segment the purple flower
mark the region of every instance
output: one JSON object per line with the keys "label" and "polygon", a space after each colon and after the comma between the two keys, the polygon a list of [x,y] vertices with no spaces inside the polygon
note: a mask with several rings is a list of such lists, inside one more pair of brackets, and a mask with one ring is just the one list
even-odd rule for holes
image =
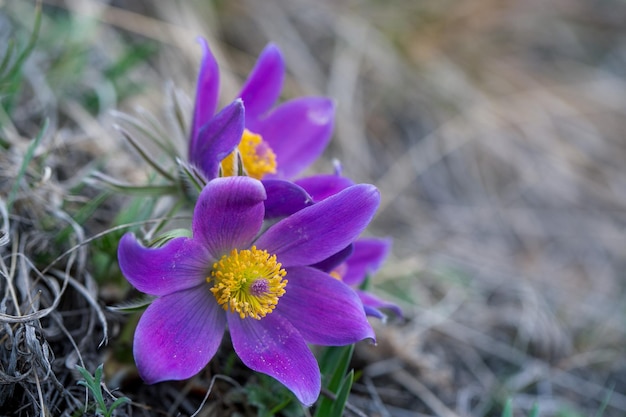
{"label": "purple flower", "polygon": [[355,241],[349,248],[349,252],[343,257],[345,260],[335,267],[332,262],[333,258],[342,256],[342,251],[317,266],[324,270],[324,265],[332,265],[330,275],[341,280],[348,285],[355,288],[362,302],[367,315],[382,318],[386,316],[380,312],[380,308],[392,310],[397,316],[403,316],[400,307],[395,304],[382,300],[371,293],[367,291],[359,289],[368,276],[376,272],[382,265],[391,247],[391,239],[363,238]]}
{"label": "purple flower", "polygon": [[249,368],[270,375],[285,385],[306,405],[311,405],[319,395],[321,380],[319,368],[307,344],[344,345],[374,336],[359,298],[351,288],[322,271],[310,266],[325,259],[349,245],[369,223],[379,203],[379,192],[371,185],[354,185],[321,202],[306,208],[274,224],[262,233],[266,193],[262,183],[247,176],[214,179],[207,184],[199,196],[192,219],[192,237],[178,237],[157,248],[145,248],[130,233],[122,237],[118,250],[118,258],[121,270],[131,284],[139,290],[157,297],[140,318],[134,338],[134,357],[141,377],[148,383],[188,378],[199,372],[216,353],[227,324],[236,353]]}
{"label": "purple flower", "polygon": [[219,88],[219,67],[205,40],[200,38],[204,53],[198,77],[195,103],[189,148],[189,159],[202,170],[209,180],[217,177],[221,168],[223,176],[232,176],[243,170],[248,176],[259,179],[280,178],[288,179],[295,176],[315,161],[327,146],[333,131],[335,107],[330,99],[323,97],[303,97],[288,101],[272,109],[281,92],[285,71],[285,64],[281,53],[277,46],[270,44],[264,49],[235,101],[214,116],[218,104]]}

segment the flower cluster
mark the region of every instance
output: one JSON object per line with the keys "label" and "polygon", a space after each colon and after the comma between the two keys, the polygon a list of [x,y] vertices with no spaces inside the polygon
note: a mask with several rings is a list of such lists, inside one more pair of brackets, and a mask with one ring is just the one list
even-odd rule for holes
{"label": "flower cluster", "polygon": [[308,345],[339,346],[376,338],[366,316],[383,317],[380,307],[400,314],[398,307],[377,298],[360,287],[368,276],[379,268],[391,245],[388,240],[358,238],[373,218],[379,203],[379,191],[372,185],[355,183],[339,174],[295,178],[323,152],[332,134],[335,104],[328,98],[308,97],[292,100],[273,107],[280,94],[284,75],[284,62],[279,49],[273,45],[266,47],[236,99],[217,113],[219,74],[217,63],[203,39],[204,53],[198,79],[195,106],[189,141],[189,161],[203,175],[206,182],[196,201],[191,224],[191,236],[172,238],[160,246],[146,247],[131,233],[124,235],[119,244],[118,259],[123,274],[137,290],[156,297],[140,318],[135,333],[133,351],[139,374],[148,383],[189,378],[203,369],[215,354],[227,327],[235,351],[245,365],[254,370],[270,375],[290,389],[303,404],[312,405],[321,391],[320,369]]}

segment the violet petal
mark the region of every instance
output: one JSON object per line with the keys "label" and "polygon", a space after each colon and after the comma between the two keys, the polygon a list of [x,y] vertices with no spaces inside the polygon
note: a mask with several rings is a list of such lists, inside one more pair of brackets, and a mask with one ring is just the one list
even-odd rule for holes
{"label": "violet petal", "polygon": [[133,351],[139,374],[148,383],[155,383],[161,381],[186,379],[198,373],[212,358],[219,347],[225,328],[224,310],[217,304],[207,284],[170,294],[155,300],[142,315],[135,331]]}
{"label": "violet petal", "polygon": [[386,321],[387,317],[387,316],[377,309],[366,305],[363,305],[364,311],[367,317],[373,317],[379,319],[384,322]]}
{"label": "violet petal", "polygon": [[276,155],[277,167],[277,177],[292,178],[309,166],[320,156],[326,147],[332,135],[334,124],[335,106],[333,101],[327,98],[319,97],[303,97],[283,103],[274,110],[265,118],[259,121],[256,130],[270,146]]}
{"label": "violet petal", "polygon": [[254,132],[256,127],[255,122],[259,117],[268,112],[279,97],[282,87],[284,78],[285,68],[283,57],[278,47],[273,44],[269,44],[263,50],[240,92],[239,97],[243,100],[246,107],[246,127]]}
{"label": "violet petal", "polygon": [[272,314],[284,317],[292,323],[302,335],[307,342],[320,345],[331,345],[335,346],[351,344],[367,338],[375,339],[375,334],[365,315],[361,301],[355,291],[340,281],[323,272],[311,267],[295,267],[287,269],[286,279],[288,280],[284,295],[280,298],[276,308]]}
{"label": "violet petal", "polygon": [[198,133],[200,130],[214,115],[217,105],[219,93],[219,70],[217,62],[210,50],[206,41],[204,38],[199,37],[198,39],[203,50],[203,56],[197,80],[195,103],[190,141],[189,148],[191,156],[197,147]]}
{"label": "violet petal", "polygon": [[398,316],[401,317],[403,316],[401,308],[397,305],[383,300],[369,292],[360,290],[357,290],[357,293],[364,305],[372,308],[379,309],[381,308],[390,310],[391,311]]}
{"label": "violet petal", "polygon": [[350,186],[354,185],[354,183],[351,179],[338,175],[330,174],[326,174],[322,175],[317,175],[301,178],[293,182],[300,186],[308,192],[313,197],[314,201],[318,202],[341,191]]}
{"label": "violet petal", "polygon": [[380,200],[379,192],[374,186],[366,184],[360,184],[348,188],[320,202],[305,208],[273,225],[255,242],[258,247],[276,255],[283,267],[311,265],[320,262],[348,246],[365,228],[373,217]]}
{"label": "violet petal", "polygon": [[247,177],[231,177],[217,178],[209,182],[200,194],[195,208],[192,223],[193,238],[202,242],[214,257],[218,258],[234,249],[247,248],[260,230],[263,222],[264,214],[264,201],[266,197],[265,189],[260,181]]}
{"label": "violet petal", "polygon": [[346,259],[350,257],[354,249],[352,243],[345,248],[335,254],[316,264],[311,266],[322,271],[329,273],[335,269],[338,266],[343,263]]}
{"label": "violet petal", "polygon": [[357,285],[363,282],[368,274],[376,272],[382,265],[391,247],[391,239],[365,238],[354,241],[354,250],[352,254],[347,260],[347,270],[342,279],[347,285]]}
{"label": "violet petal", "polygon": [[246,366],[255,371],[264,373],[276,379],[293,392],[301,403],[310,407],[318,398],[321,388],[321,376],[317,362],[301,335],[291,323],[279,315],[272,313],[259,320],[250,318],[242,319],[235,313],[227,315],[233,346],[236,352]]}
{"label": "violet petal", "polygon": [[141,245],[131,233],[126,233],[120,241],[118,248],[118,260],[120,268],[123,274],[131,284],[140,291],[148,294],[160,296],[196,286],[202,282],[210,269],[212,260],[206,249],[193,240],[185,237],[175,238],[159,248],[147,248]]}
{"label": "violet petal", "polygon": [[211,180],[217,176],[219,172],[219,166],[222,160],[232,152],[235,147],[240,143],[244,128],[244,103],[239,99],[237,99],[223,109],[198,130],[197,138],[190,149],[189,160],[195,165],[202,170],[207,179]]}
{"label": "violet petal", "polygon": [[313,200],[309,194],[301,187],[289,181],[276,179],[262,180],[262,182],[267,193],[267,199],[265,202],[265,218],[274,218],[288,216],[304,208],[313,204]]}

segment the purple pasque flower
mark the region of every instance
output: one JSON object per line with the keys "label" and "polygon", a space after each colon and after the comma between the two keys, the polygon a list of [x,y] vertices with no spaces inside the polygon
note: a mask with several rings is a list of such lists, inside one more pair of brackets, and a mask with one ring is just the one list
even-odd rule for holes
{"label": "purple pasque flower", "polygon": [[350,187],[327,199],[279,221],[261,233],[264,217],[266,192],[260,181],[247,177],[216,178],[207,184],[199,196],[192,219],[192,237],[177,237],[159,248],[146,248],[131,234],[124,235],[119,244],[118,259],[123,274],[136,289],[157,297],[142,315],[135,332],[133,352],[140,376],[148,383],[188,378],[199,372],[215,354],[228,324],[234,349],[245,365],[256,371],[268,374],[287,386],[304,405],[311,405],[319,395],[321,380],[319,368],[307,344],[328,345],[346,345],[375,336],[367,320],[360,299],[350,287],[311,265],[323,260],[350,244],[369,223],[379,203],[379,194],[374,186],[362,184]]}
{"label": "purple pasque flower", "polygon": [[288,179],[294,177],[315,161],[327,146],[333,131],[335,108],[333,101],[325,97],[303,97],[287,101],[272,109],[281,92],[285,71],[283,56],[276,45],[270,44],[264,49],[238,95],[240,102],[236,100],[216,115],[223,122],[240,118],[239,122],[231,124],[227,139],[218,144],[215,139],[221,136],[215,133],[225,124],[213,120],[218,103],[219,91],[219,67],[204,38],[199,38],[203,51],[203,56],[197,82],[196,98],[189,147],[189,159],[203,171],[210,181],[218,175],[216,167],[221,168],[223,176],[236,175],[241,169],[249,176],[259,179],[279,178]]}
{"label": "purple pasque flower", "polygon": [[399,306],[381,299],[368,291],[360,289],[362,285],[369,276],[379,270],[388,254],[391,247],[391,239],[369,238],[362,238],[353,242],[347,253],[340,252],[317,266],[325,270],[324,265],[332,265],[333,258],[344,257],[344,261],[335,266],[330,266],[331,270],[330,275],[342,281],[355,289],[362,302],[367,315],[383,319],[385,316],[379,309],[388,309],[398,316],[402,317],[402,312]]}

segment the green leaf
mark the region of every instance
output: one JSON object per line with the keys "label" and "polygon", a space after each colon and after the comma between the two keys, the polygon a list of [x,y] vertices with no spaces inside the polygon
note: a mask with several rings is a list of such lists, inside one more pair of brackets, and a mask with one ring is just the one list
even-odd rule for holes
{"label": "green leaf", "polygon": [[539,417],[539,407],[537,403],[535,403],[531,409],[530,414],[529,412],[529,417]]}
{"label": "green leaf", "polygon": [[77,382],[80,385],[86,386],[88,387],[93,385],[94,379],[90,372],[89,372],[84,368],[80,366],[77,365],[77,368],[83,378],[84,379]]}
{"label": "green leaf", "polygon": [[111,405],[108,410],[106,410],[105,416],[107,417],[111,416],[114,410],[121,405],[125,403],[130,402],[130,399],[126,397],[121,397],[117,399],[111,404]]}
{"label": "green leaf", "polygon": [[101,407],[104,403],[100,386],[102,373],[102,364],[97,368],[93,376],[84,368],[77,365],[77,368],[81,374],[84,379],[83,381],[78,381],[77,384],[85,386],[91,392],[99,407]]}
{"label": "green leaf", "polygon": [[93,376],[84,368],[80,366],[76,366],[77,370],[81,373],[83,380],[77,382],[77,384],[85,386],[91,393],[97,403],[95,407],[96,414],[101,414],[106,417],[110,417],[115,409],[122,404],[131,400],[129,398],[123,397],[117,399],[112,403],[110,407],[107,407],[106,402],[103,397],[102,388],[103,364],[100,364],[96,369]]}
{"label": "green leaf", "polygon": [[512,400],[510,399],[509,398],[505,404],[502,414],[502,417],[512,417],[513,413],[512,408]]}
{"label": "green leaf", "polygon": [[11,38],[8,42],[7,48],[5,52],[5,54],[0,65],[0,74],[4,73],[7,68],[15,49],[15,40]]}
{"label": "green leaf", "polygon": [[103,364],[100,364],[96,369],[95,373],[94,374],[94,379],[99,385],[102,379],[103,369]]}
{"label": "green leaf", "polygon": [[[325,382],[324,386],[330,393],[337,394],[342,385],[343,381],[351,360],[354,349],[354,345],[339,347],[330,347],[326,348],[319,362],[321,371]],[[321,397],[315,413],[315,417],[324,417],[328,416],[334,406],[334,402],[331,398]]]}
{"label": "green leaf", "polygon": [[326,388],[334,392],[338,389],[347,370],[354,351],[354,345],[346,345],[348,346],[334,347],[330,347],[326,348],[320,360],[320,369],[322,373],[326,378],[330,378],[327,383]]}
{"label": "green leaf", "polygon": [[327,415],[330,417],[342,417],[354,380],[354,370],[351,370],[346,376],[343,380],[337,392],[337,395],[332,407],[330,414]]}

